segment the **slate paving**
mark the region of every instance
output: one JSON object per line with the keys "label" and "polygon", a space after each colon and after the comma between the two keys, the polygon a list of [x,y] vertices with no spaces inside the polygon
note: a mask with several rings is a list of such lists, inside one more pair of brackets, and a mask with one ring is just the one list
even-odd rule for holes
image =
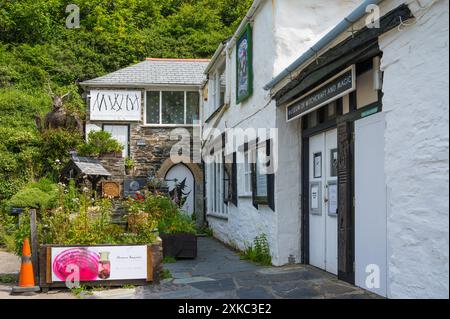
{"label": "slate paving", "polygon": [[264,267],[256,265],[250,262],[241,260],[238,254],[213,238],[198,238],[198,257],[194,260],[179,260],[175,263],[163,265],[172,273],[173,279],[163,281],[159,284],[137,287],[135,293],[135,298],[142,299],[322,299],[326,298],[335,299],[363,299],[380,298],[375,295],[354,286],[338,280],[335,276],[310,266],[300,265],[294,265],[282,267]]}

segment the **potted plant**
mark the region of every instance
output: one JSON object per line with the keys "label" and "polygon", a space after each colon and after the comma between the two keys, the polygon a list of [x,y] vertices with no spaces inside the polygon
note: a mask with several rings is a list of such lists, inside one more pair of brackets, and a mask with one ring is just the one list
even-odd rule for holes
{"label": "potted plant", "polygon": [[191,218],[191,217],[176,209],[176,212],[162,217],[158,224],[158,228],[162,242],[164,256],[170,256],[175,258],[188,259],[195,259],[197,256],[197,240],[195,224]]}
{"label": "potted plant", "polygon": [[166,181],[162,178],[152,177],[153,178],[149,178],[147,186],[149,190],[152,194],[155,194],[156,192],[160,192],[164,194],[167,194],[168,192],[168,186]]}
{"label": "potted plant", "polygon": [[135,166],[135,162],[132,158],[128,157],[125,157],[124,163],[125,167],[125,171],[126,175],[130,175],[130,173],[132,173]]}
{"label": "potted plant", "polygon": [[91,131],[88,135],[88,141],[79,148],[78,152],[80,156],[103,157],[122,157],[123,145],[119,143],[116,139],[114,139],[110,133],[106,131]]}

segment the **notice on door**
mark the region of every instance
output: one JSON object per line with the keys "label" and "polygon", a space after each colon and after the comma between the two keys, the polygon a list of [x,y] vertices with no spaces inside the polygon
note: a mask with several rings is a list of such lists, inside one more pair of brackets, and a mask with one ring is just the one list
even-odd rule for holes
{"label": "notice on door", "polygon": [[330,215],[334,215],[337,214],[338,204],[337,184],[335,183],[328,185],[328,212]]}
{"label": "notice on door", "polygon": [[316,214],[320,215],[321,213],[321,186],[320,182],[312,182],[310,186],[310,213],[312,214]]}

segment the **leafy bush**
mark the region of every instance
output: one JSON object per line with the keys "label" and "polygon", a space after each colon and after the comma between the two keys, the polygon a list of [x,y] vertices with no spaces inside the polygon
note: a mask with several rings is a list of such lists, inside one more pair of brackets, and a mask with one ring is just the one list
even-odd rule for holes
{"label": "leafy bush", "polygon": [[125,204],[125,208],[128,213],[138,215],[144,213],[148,214],[148,219],[152,221],[157,221],[158,229],[160,233],[170,234],[179,233],[190,233],[195,234],[197,233],[195,223],[191,218],[191,217],[181,212],[173,201],[169,197],[161,195],[155,195],[148,193],[144,200],[138,200],[130,197]]}
{"label": "leafy bush", "polygon": [[265,234],[261,234],[256,237],[252,245],[248,247],[245,251],[241,253],[241,259],[245,260],[249,260],[254,262],[258,264],[267,266],[271,265],[271,259],[269,243]]}
{"label": "leafy bush", "polygon": [[122,152],[123,147],[116,139],[112,138],[112,136],[109,132],[101,130],[102,131],[91,131],[88,135],[88,142],[79,148],[79,154],[82,156],[98,156],[104,153]]}
{"label": "leafy bush", "polygon": [[40,209],[52,208],[56,203],[58,196],[58,189],[57,185],[47,178],[43,178],[39,181],[30,183],[13,196],[8,202],[8,207],[20,207]]}
{"label": "leafy bush", "polygon": [[58,179],[60,171],[70,160],[70,152],[79,148],[84,142],[84,141],[80,133],[76,132],[71,132],[61,129],[53,129],[51,130],[46,130],[41,134],[42,142],[40,153],[41,157],[40,161],[42,166],[42,174],[48,174],[52,175],[54,179]]}

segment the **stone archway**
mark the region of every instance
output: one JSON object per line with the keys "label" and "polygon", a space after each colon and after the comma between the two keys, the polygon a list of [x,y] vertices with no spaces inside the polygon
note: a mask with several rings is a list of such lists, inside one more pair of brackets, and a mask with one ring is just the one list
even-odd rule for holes
{"label": "stone archway", "polygon": [[163,162],[163,163],[155,175],[159,178],[165,178],[165,177],[167,173],[173,166],[178,164],[182,164],[189,168],[194,177],[196,183],[199,183],[203,181],[203,172],[201,168],[197,164],[193,163],[175,163],[169,158]]}

